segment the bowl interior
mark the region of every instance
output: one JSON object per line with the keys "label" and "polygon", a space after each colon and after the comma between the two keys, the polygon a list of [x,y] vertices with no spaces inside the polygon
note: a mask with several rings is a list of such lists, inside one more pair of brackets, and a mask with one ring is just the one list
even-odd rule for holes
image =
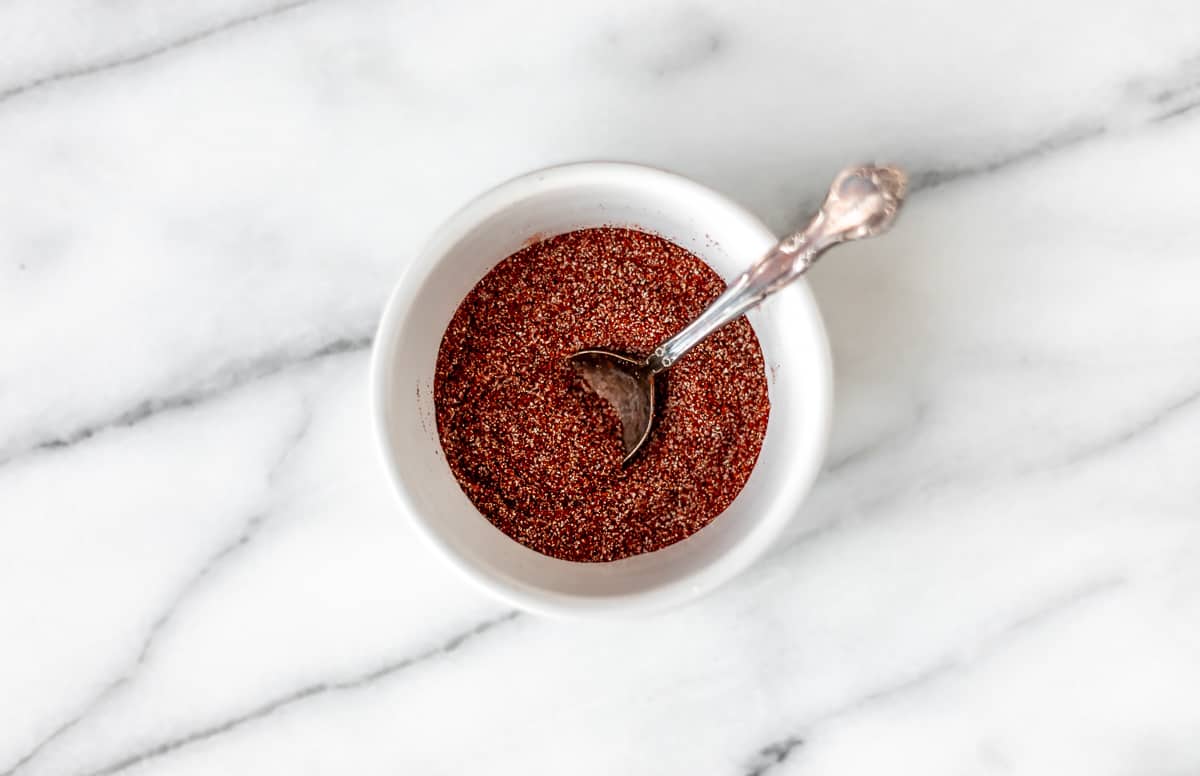
{"label": "bowl interior", "polygon": [[816,306],[802,282],[789,287],[749,316],[761,344],[767,364],[771,414],[759,460],[743,491],[723,514],[692,537],[656,552],[604,564],[567,562],[541,555],[506,537],[475,509],[450,473],[437,436],[432,386],[435,363],[443,332],[461,300],[489,269],[532,239],[600,225],[632,226],[659,234],[689,249],[729,280],[774,242],[774,236],[753,216],[714,192],[678,176],[638,166],[598,163],[555,168],[520,178],[489,192],[450,219],[408,270],[389,302],[376,343],[373,390],[383,456],[403,505],[425,535],[458,567],[494,593],[525,608],[560,614],[587,610],[657,608],[694,596],[738,572],[763,550],[793,516],[817,472],[824,453],[830,409],[830,368],[827,342]]}

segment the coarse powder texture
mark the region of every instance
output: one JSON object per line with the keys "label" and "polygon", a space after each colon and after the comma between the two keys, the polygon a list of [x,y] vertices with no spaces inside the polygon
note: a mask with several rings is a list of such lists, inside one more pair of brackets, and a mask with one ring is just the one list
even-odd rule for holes
{"label": "coarse powder texture", "polygon": [[624,469],[619,420],[610,406],[586,387],[566,361],[573,352],[593,345],[644,354],[692,320],[725,288],[722,279],[696,256],[659,236],[624,228],[596,228],[570,232],[531,245],[501,261],[465,297],[444,334],[437,360],[434,391],[438,432],[450,469],[473,504],[505,534],[540,553],[571,561],[604,562],[657,550],[694,534],[726,509],[743,487],[755,464],[767,425],[769,406],[764,362],[756,335],[743,317],[695,347],[667,372],[666,402],[651,441],[641,455]]}

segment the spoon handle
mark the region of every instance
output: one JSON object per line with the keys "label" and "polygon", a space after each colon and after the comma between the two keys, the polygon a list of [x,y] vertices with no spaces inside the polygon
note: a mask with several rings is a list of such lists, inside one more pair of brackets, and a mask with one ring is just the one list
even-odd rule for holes
{"label": "spoon handle", "polygon": [[723,293],[695,319],[675,335],[660,344],[649,357],[646,364],[651,373],[656,373],[672,365],[689,350],[712,333],[741,316],[775,292],[804,274],[826,250],[843,242],[877,236],[889,229],[903,200],[906,188],[906,176],[901,170],[891,167],[862,166],[845,169],[836,176],[821,208],[805,229],[784,238],[730,284]]}

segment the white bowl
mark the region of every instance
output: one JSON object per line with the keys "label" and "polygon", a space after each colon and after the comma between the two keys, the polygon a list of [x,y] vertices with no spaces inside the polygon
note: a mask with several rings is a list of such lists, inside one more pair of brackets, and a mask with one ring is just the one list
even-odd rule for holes
{"label": "white bowl", "polygon": [[492,594],[522,609],[553,615],[626,614],[660,609],[688,601],[728,580],[757,559],[797,513],[823,463],[831,416],[832,374],[828,344],[819,311],[805,282],[795,282],[749,315],[767,363],[771,412],[759,459],[742,492],[725,512],[693,536],[658,551],[607,563],[574,563],[542,555],[507,537],[476,510],[461,489],[445,461],[437,433],[432,386],[436,358],[444,330],[464,296],[495,264],[536,238],[602,225],[631,226],[657,233],[698,255],[729,280],[776,242],[776,236],[753,215],[720,194],[681,176],[638,165],[618,163],[580,163],[540,170],[504,183],[474,200],[442,226],[401,277],[385,309],[374,344],[371,373],[372,413],[385,466],[404,510],[420,532],[447,561]]}

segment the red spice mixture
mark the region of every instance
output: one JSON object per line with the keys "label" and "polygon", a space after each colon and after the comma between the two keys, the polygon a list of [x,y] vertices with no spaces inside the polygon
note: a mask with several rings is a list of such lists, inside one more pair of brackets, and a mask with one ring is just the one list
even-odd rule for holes
{"label": "red spice mixture", "polygon": [[565,359],[573,352],[594,345],[645,354],[691,320],[725,288],[721,278],[697,257],[665,239],[631,229],[599,228],[570,232],[526,247],[501,262],[474,287],[455,313],[440,345],[433,388],[441,444],[455,477],[476,507],[505,534],[540,553],[571,561],[610,561],[663,548],[696,532],[725,510],[743,487],[755,463],[767,425],[769,406],[763,358],[751,325],[743,318],[712,335],[669,370],[664,411],[647,449],[624,470],[619,420],[609,405],[585,387]]}

